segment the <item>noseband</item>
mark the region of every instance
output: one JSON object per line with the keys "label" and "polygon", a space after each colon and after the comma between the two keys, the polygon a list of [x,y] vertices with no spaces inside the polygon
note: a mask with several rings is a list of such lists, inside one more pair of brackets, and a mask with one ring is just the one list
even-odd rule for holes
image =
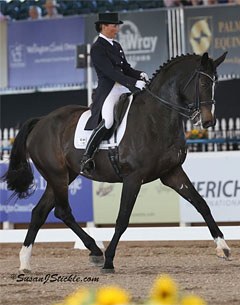
{"label": "noseband", "polygon": [[187,107],[183,107],[178,105],[174,105],[156,95],[147,88],[145,89],[148,93],[161,102],[170,109],[172,109],[176,111],[183,116],[188,118],[193,121],[195,117],[199,115],[201,105],[213,105],[215,104],[214,95],[212,95],[212,99],[207,101],[200,101],[199,86],[199,81],[200,75],[203,75],[207,77],[212,81],[213,85],[216,83],[216,77],[214,76],[212,77],[208,74],[198,69],[196,69],[186,84],[183,89],[184,92],[186,89],[192,81],[196,78],[195,87],[196,97],[195,102],[192,103],[187,105]]}

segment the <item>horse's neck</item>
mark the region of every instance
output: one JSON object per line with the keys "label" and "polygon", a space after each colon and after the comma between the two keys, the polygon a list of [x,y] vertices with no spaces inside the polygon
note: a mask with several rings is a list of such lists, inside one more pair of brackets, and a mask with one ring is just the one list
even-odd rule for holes
{"label": "horse's neck", "polygon": [[168,108],[162,103],[158,100],[146,93],[145,92],[145,97],[143,97],[144,101],[144,103],[142,103],[141,112],[143,116],[144,117],[145,117],[144,121],[149,120],[149,124],[156,130],[161,130],[166,129],[167,131],[170,127],[173,130],[179,130],[183,128],[183,121],[181,116],[174,110]]}
{"label": "horse's neck", "polygon": [[[174,130],[183,131],[183,118],[176,110],[170,109],[160,101],[152,96],[146,93],[146,99],[144,112],[150,116],[155,125],[155,128],[164,128]],[[149,88],[153,94],[165,100],[170,104],[180,105],[179,84],[181,83],[181,79],[182,75],[178,71],[178,75],[174,74],[171,77],[171,73],[159,73],[154,80],[154,81]]]}

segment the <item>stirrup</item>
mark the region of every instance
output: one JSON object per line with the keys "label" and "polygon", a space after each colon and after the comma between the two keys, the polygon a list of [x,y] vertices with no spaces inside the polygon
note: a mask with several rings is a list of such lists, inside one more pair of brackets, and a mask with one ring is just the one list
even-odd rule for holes
{"label": "stirrup", "polygon": [[81,161],[80,168],[80,174],[86,174],[94,170],[95,170],[95,163],[93,158],[89,157],[88,159],[84,160]]}

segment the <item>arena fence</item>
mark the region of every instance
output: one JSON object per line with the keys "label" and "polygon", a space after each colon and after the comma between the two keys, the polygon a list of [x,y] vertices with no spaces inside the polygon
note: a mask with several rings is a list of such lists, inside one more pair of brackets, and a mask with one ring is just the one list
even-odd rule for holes
{"label": "arena fence", "polygon": [[[186,121],[185,126],[188,148],[190,152],[213,151],[223,151],[240,150],[240,119],[239,117],[235,119],[231,118],[227,120],[225,119],[217,120],[216,126],[210,128],[205,132],[193,126],[190,121]],[[19,130],[14,128],[4,129],[0,129],[0,160],[8,160],[14,140]]]}
{"label": "arena fence", "polygon": [[[129,227],[121,238],[121,241],[189,241],[208,240],[212,240],[212,238],[207,227],[136,227]],[[37,235],[36,242],[75,242],[74,247],[80,249],[85,249],[84,245],[70,229],[41,229]],[[93,237],[101,248],[104,248],[103,241],[110,241],[114,233],[114,228],[102,228],[88,227],[83,229]],[[0,230],[0,243],[23,243],[27,230],[23,229],[14,229],[12,230]],[[226,240],[240,240],[240,226],[220,226],[220,228],[224,234]]]}

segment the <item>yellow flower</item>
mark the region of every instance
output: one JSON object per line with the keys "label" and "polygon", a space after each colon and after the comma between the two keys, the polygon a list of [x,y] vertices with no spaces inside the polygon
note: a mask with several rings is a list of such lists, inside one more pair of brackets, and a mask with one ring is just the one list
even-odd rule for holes
{"label": "yellow flower", "polygon": [[11,138],[9,139],[10,145],[13,145],[15,138]]}
{"label": "yellow flower", "polygon": [[96,298],[96,304],[99,305],[111,305],[124,304],[128,304],[130,300],[130,298],[127,292],[124,290],[120,288],[113,286],[105,286],[107,287],[102,287],[97,291]]}
{"label": "yellow flower", "polygon": [[162,304],[163,305],[174,305],[177,301],[178,290],[177,285],[173,279],[167,275],[163,275],[157,279],[153,285],[152,290],[150,294],[150,297],[151,301]]}
{"label": "yellow flower", "polygon": [[208,131],[204,129],[203,130],[201,129],[194,129],[190,131],[187,131],[185,134],[187,139],[203,139],[208,138]]}
{"label": "yellow flower", "polygon": [[193,295],[188,295],[190,296],[186,296],[182,299],[181,304],[182,305],[206,305],[205,301],[201,298],[197,296]]}
{"label": "yellow flower", "polygon": [[199,131],[200,130],[194,129],[192,131],[193,136],[194,135],[198,135]]}
{"label": "yellow flower", "polygon": [[92,294],[91,294],[89,290],[85,289],[79,289],[79,290],[73,293],[66,297],[63,304],[66,305],[85,305],[92,304],[93,302]]}

